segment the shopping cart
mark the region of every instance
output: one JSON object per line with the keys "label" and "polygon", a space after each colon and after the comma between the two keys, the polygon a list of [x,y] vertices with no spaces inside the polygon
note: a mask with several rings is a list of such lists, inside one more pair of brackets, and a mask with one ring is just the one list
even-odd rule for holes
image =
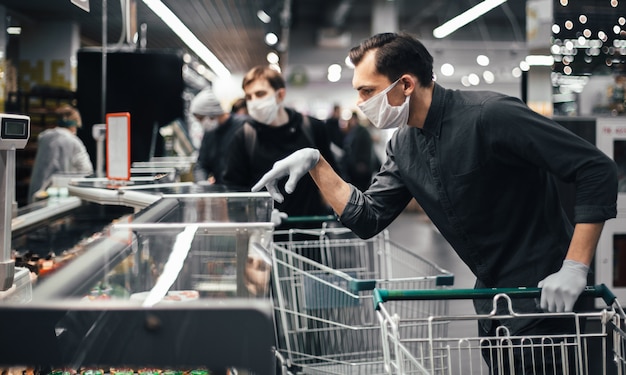
{"label": "shopping cart", "polygon": [[[540,298],[540,288],[497,289],[400,290],[374,289],[375,308],[380,321],[386,374],[615,374],[624,374],[626,370],[624,357],[626,337],[623,330],[624,312],[615,297],[604,284],[593,287],[587,287],[583,295],[603,298],[608,306],[602,310],[580,313],[514,313],[512,298]],[[449,300],[454,299],[493,299],[493,310],[487,315],[460,315],[434,314],[426,318],[405,317],[395,312],[395,304],[412,303],[416,300]],[[527,336],[510,334],[507,322],[519,319],[547,319],[550,325],[572,327],[570,333]],[[462,322],[471,322],[476,332],[476,322],[483,319],[498,325],[493,337],[462,336],[454,333],[453,327],[461,327]],[[413,337],[407,327],[426,327],[427,335]],[[450,324],[448,336],[441,336],[437,328],[443,321]]]}
{"label": "shopping cart", "polygon": [[[452,285],[454,278],[452,274],[391,241],[387,230],[368,240],[357,238],[347,228],[322,226],[315,229],[292,229],[285,233],[284,241],[275,241],[273,245],[273,263],[272,267],[275,316],[277,331],[277,348],[290,372],[312,374],[384,374],[384,359],[380,337],[380,326],[372,308],[374,287],[415,289],[442,288]],[[402,311],[396,311],[404,316],[425,317],[434,314],[446,314],[448,301],[416,301],[402,306]],[[437,326],[440,335],[445,335],[446,325]]]}

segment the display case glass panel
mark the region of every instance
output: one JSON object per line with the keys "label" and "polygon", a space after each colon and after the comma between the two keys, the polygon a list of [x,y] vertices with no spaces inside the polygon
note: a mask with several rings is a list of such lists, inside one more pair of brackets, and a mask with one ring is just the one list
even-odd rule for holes
{"label": "display case glass panel", "polygon": [[273,350],[273,310],[269,292],[271,265],[269,250],[272,245],[274,225],[270,221],[273,204],[269,194],[247,193],[163,195],[159,200],[137,213],[119,218],[85,246],[81,255],[33,286],[32,299],[26,303],[0,303],[0,331],[11,340],[0,340],[0,369],[17,365],[29,372],[48,374],[60,371],[75,373],[98,371],[112,374],[122,370],[136,374],[148,371],[187,373],[197,371],[223,374],[227,369],[250,370],[250,374],[274,374],[275,360]]}
{"label": "display case glass panel", "polygon": [[[272,202],[268,194],[226,194],[177,195],[165,196],[136,215],[126,217],[112,225],[85,249],[84,254],[66,266],[64,272],[54,275],[34,288],[34,298],[66,298],[142,300],[155,286],[162,294],[160,300],[184,300],[208,297],[245,297],[263,295],[269,280],[261,275],[269,272],[268,250],[271,244],[274,225],[270,222]],[[164,290],[165,278],[170,282]],[[150,300],[154,299],[157,294],[151,294]],[[261,274],[253,274],[254,269]]]}
{"label": "display case glass panel", "polygon": [[86,301],[118,299],[135,301],[145,306],[151,306],[157,303],[179,303],[204,298],[245,297],[265,297],[268,291],[271,262],[268,250],[272,240],[272,225],[267,223],[214,223],[192,224],[113,224],[108,238],[125,246],[118,262],[103,265],[103,276],[89,285],[77,289],[83,291],[88,289],[88,293],[80,292],[72,296]]}

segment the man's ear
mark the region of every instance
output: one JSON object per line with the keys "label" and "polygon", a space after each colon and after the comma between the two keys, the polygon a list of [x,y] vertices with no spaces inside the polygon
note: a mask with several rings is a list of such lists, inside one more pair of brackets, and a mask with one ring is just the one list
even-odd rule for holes
{"label": "man's ear", "polygon": [[280,102],[284,101],[286,94],[286,90],[285,88],[281,88],[277,90],[277,98],[279,102]]}
{"label": "man's ear", "polygon": [[419,83],[416,77],[413,76],[408,74],[404,74],[400,79],[400,82],[399,82],[402,86],[405,93],[405,94],[410,95],[415,89]]}

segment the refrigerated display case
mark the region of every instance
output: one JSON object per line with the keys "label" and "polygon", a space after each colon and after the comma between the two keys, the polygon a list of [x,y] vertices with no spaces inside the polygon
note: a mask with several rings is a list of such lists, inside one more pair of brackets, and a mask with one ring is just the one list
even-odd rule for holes
{"label": "refrigerated display case", "polygon": [[132,208],[121,206],[104,206],[84,201],[76,197],[56,197],[32,203],[19,209],[16,217],[12,219],[11,243],[12,255],[16,262],[16,266],[28,268],[40,278],[62,266],[81,253],[86,245],[99,235],[106,227],[116,220],[132,213]]}
{"label": "refrigerated display case", "polygon": [[230,367],[256,374],[273,374],[275,365],[272,305],[269,296],[271,262],[269,255],[274,226],[270,221],[273,203],[268,193],[167,194],[146,208],[110,225],[102,235],[88,245],[82,255],[33,287],[32,301],[24,304],[0,303],[0,331],[8,340],[0,340],[0,367],[23,366],[30,371],[46,373],[56,370],[80,373],[96,369],[112,373],[121,368],[137,373],[150,369],[154,371],[174,371],[209,370],[218,373]]}
{"label": "refrigerated display case", "polygon": [[[268,193],[220,193],[216,194],[189,194],[165,196],[145,209],[113,224],[98,238],[89,244],[82,255],[65,267],[64,271],[52,276],[33,290],[33,299],[54,297],[63,298],[88,295],[98,280],[106,278],[111,267],[131,268],[142,275],[136,268],[142,265],[148,267],[162,266],[173,249],[179,234],[192,225],[198,228],[192,236],[192,248],[187,255],[191,263],[184,264],[196,266],[208,256],[212,261],[206,264],[206,271],[214,276],[218,273],[224,273],[222,289],[230,291],[225,296],[248,296],[243,285],[245,265],[249,248],[248,243],[252,241],[261,248],[267,248],[272,241],[273,225],[270,221],[273,204]],[[197,289],[201,273],[199,270],[193,278],[188,274],[178,282]],[[136,259],[132,257],[149,253],[154,262],[148,266],[141,258]],[[197,249],[211,249],[209,253],[201,252]],[[131,293],[137,292],[136,288],[130,288]],[[132,283],[140,282],[135,279]]]}

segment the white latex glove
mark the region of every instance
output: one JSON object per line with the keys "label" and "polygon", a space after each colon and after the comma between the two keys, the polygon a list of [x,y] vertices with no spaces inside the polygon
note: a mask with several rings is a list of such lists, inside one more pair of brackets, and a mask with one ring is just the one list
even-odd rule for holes
{"label": "white latex glove", "polygon": [[284,176],[289,176],[285,186],[286,193],[290,194],[294,191],[298,181],[311,169],[316,165],[319,160],[320,154],[317,149],[309,148],[304,148],[293,153],[287,157],[274,163],[273,168],[262,177],[251,189],[254,192],[258,191],[265,185],[272,198],[278,202],[283,202],[284,198],[277,187],[277,181]]}
{"label": "white latex glove", "polygon": [[283,220],[288,218],[288,214],[283,212],[281,212],[277,209],[273,209],[271,213],[271,221],[275,226],[279,226],[282,222]]}
{"label": "white latex glove", "polygon": [[586,286],[589,267],[582,263],[571,260],[565,260],[560,270],[548,276],[538,283],[538,287],[542,288],[541,297],[541,307],[544,311],[553,312],[568,312],[573,310],[573,307],[577,299]]}

